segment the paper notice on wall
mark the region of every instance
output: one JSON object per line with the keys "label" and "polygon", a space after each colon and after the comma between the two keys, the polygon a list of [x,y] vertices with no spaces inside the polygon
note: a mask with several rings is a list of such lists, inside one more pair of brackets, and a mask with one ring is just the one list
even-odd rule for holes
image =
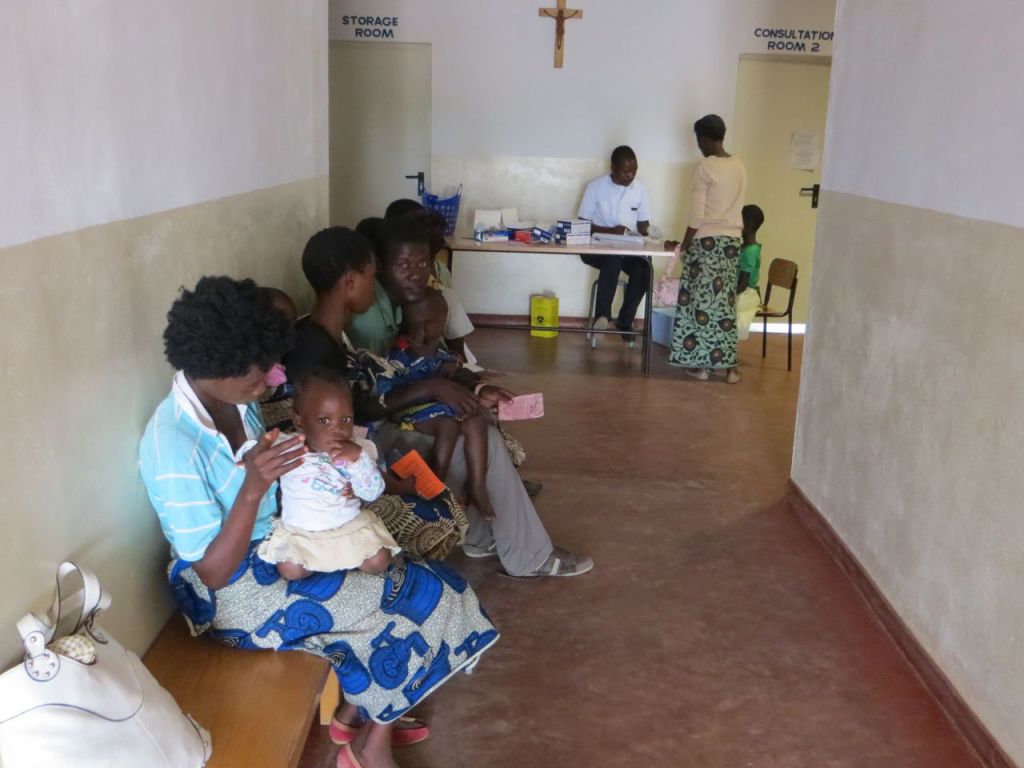
{"label": "paper notice on wall", "polygon": [[811,171],[816,171],[820,165],[821,155],[821,138],[819,133],[814,131],[794,131],[791,135],[789,154],[789,164],[792,169]]}

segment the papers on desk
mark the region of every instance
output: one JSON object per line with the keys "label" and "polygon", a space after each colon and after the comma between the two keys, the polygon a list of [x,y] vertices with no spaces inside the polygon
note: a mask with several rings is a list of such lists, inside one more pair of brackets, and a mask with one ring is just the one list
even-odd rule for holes
{"label": "papers on desk", "polygon": [[631,248],[638,247],[642,247],[646,241],[642,235],[636,234],[628,234],[622,235],[603,233],[594,233],[592,236],[593,243],[615,247]]}
{"label": "papers on desk", "polygon": [[509,229],[532,228],[534,223],[518,220],[517,208],[493,209],[476,209],[474,215],[474,231],[482,230],[487,231],[502,229]]}
{"label": "papers on desk", "polygon": [[493,210],[477,209],[474,214],[474,231],[484,230],[484,231],[497,229],[501,228],[502,214],[501,210]]}

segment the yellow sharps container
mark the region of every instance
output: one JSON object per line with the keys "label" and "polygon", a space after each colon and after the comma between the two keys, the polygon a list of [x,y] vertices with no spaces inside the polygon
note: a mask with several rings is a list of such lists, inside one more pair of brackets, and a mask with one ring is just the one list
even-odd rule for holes
{"label": "yellow sharps container", "polygon": [[[545,292],[540,294],[534,294],[530,297],[531,325],[557,328],[559,320],[559,298],[551,292]],[[554,330],[535,330],[531,330],[531,336],[543,338],[557,338],[558,332]]]}

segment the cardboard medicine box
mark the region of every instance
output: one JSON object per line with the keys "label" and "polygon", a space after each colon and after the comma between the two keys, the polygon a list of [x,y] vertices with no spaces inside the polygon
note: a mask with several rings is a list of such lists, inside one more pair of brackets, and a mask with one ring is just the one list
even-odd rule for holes
{"label": "cardboard medicine box", "polygon": [[581,236],[586,235],[588,238],[591,234],[591,222],[587,220],[559,220],[556,224],[556,234],[560,233],[567,236]]}
{"label": "cardboard medicine box", "polygon": [[585,235],[562,235],[556,234],[554,243],[557,245],[569,246],[582,245],[587,245],[591,244],[591,237],[589,234]]}
{"label": "cardboard medicine box", "polygon": [[484,243],[497,242],[508,242],[511,237],[511,232],[507,228],[487,231],[476,231],[473,238],[478,242]]}

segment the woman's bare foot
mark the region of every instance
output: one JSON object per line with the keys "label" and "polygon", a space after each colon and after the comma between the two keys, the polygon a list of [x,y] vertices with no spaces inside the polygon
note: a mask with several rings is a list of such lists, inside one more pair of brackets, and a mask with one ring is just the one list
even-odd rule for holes
{"label": "woman's bare foot", "polygon": [[[405,746],[419,743],[429,738],[429,728],[425,722],[408,716],[403,716],[392,723],[392,746]],[[332,733],[331,738],[336,744],[344,744],[354,741],[354,736],[345,738],[348,733],[358,733],[365,723],[358,710],[354,705],[343,702],[337,709],[333,717],[334,722],[345,729],[344,733],[336,735]]]}
{"label": "woman's bare foot", "polygon": [[342,723],[351,727],[360,727],[363,721],[356,706],[347,702],[342,702],[339,706],[334,714],[334,719]]}
{"label": "woman's bare foot", "polygon": [[392,726],[379,724],[371,721],[364,724],[355,740],[350,747],[363,768],[399,768],[393,759],[391,750]]}
{"label": "woman's bare foot", "polygon": [[708,380],[709,376],[708,368],[686,368],[684,373],[694,378],[703,381]]}
{"label": "woman's bare foot", "polygon": [[742,377],[736,366],[727,370],[726,381],[729,384],[734,384],[738,383],[742,381]]}

